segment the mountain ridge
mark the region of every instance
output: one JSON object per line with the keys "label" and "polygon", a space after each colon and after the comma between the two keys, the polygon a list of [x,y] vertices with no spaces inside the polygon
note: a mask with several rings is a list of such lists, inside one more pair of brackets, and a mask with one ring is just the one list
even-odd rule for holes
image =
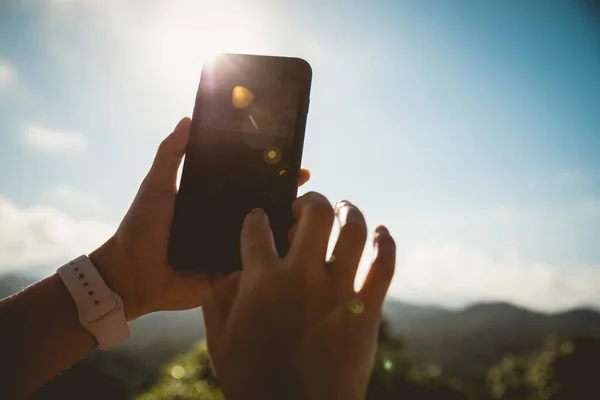
{"label": "mountain ridge", "polygon": [[[413,313],[417,312],[424,313],[442,313],[446,312],[451,313],[471,312],[481,308],[488,308],[504,307],[512,309],[515,311],[524,311],[535,314],[544,315],[556,315],[567,314],[575,312],[600,314],[600,308],[589,304],[584,304],[555,311],[545,311],[506,301],[477,301],[458,308],[452,307],[445,307],[437,304],[413,302],[393,297],[388,297],[386,304],[405,305],[411,308],[405,311]],[[35,274],[29,273],[5,272],[0,275],[0,298],[7,297],[21,290],[43,278],[44,277],[36,277]]]}
{"label": "mountain ridge", "polygon": [[[466,381],[482,380],[490,367],[507,355],[525,355],[540,349],[548,337],[567,338],[572,336],[589,334],[600,335],[600,313],[592,307],[577,307],[550,313],[533,310],[506,302],[478,302],[456,310],[433,305],[415,304],[390,297],[384,305],[383,313],[392,333],[402,338],[408,353],[417,363],[426,366],[435,363],[450,375]],[[156,368],[168,361],[176,354],[184,352],[195,342],[205,336],[202,314],[200,310],[161,312],[142,317],[131,324],[132,337],[115,348],[116,353],[123,352],[143,362],[149,369]],[[0,279],[0,297],[5,297],[34,282],[34,277],[19,275],[2,275]]]}

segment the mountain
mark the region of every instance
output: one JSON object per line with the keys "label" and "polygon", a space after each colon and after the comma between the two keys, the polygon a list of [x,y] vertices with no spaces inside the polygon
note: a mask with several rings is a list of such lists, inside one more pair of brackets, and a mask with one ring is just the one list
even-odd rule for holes
{"label": "mountain", "polygon": [[573,335],[592,334],[600,335],[600,313],[590,309],[575,309],[559,313],[550,314],[533,311],[507,303],[479,303],[457,311],[453,311],[432,307],[421,307],[391,300],[386,304],[385,311],[392,331],[405,339],[408,352],[422,365],[433,364],[439,365],[445,373],[469,381],[482,381],[490,366],[499,361],[506,355],[524,355],[541,348],[548,337],[566,338]]}
{"label": "mountain", "polygon": [[[402,337],[407,351],[417,363],[426,366],[432,364],[438,365],[446,375],[455,377],[474,386],[482,385],[489,367],[508,355],[523,355],[539,350],[550,335],[560,338],[583,334],[600,334],[600,314],[592,309],[580,308],[552,314],[533,311],[507,303],[478,303],[460,310],[449,310],[441,307],[413,304],[390,299],[384,306],[384,315],[393,333]],[[131,324],[132,337],[109,352],[96,351],[69,372],[64,374],[45,390],[52,393],[53,385],[60,388],[69,387],[65,382],[81,380],[81,369],[118,381],[125,392],[129,393],[147,388],[157,377],[161,366],[176,354],[184,352],[196,341],[205,335],[201,311],[197,310],[157,313],[139,319]],[[34,282],[31,277],[16,275],[0,276],[0,298],[9,295]],[[54,398],[50,395],[38,398]],[[92,383],[87,380],[88,389]]]}
{"label": "mountain", "polygon": [[420,305],[399,301],[394,299],[390,299],[384,304],[383,313],[388,319],[394,331],[399,334],[421,325],[424,321],[432,321],[441,318],[450,313],[450,311],[441,307],[424,305]]}
{"label": "mountain", "polygon": [[9,274],[0,275],[0,299],[7,297],[15,293],[37,281],[34,277],[24,274],[11,273]]}

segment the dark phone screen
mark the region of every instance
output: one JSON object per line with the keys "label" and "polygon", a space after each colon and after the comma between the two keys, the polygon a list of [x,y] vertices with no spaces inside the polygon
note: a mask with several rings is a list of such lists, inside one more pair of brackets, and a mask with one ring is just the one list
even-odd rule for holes
{"label": "dark phone screen", "polygon": [[190,184],[198,187],[192,189],[189,185],[184,189],[205,191],[210,182],[212,193],[216,197],[219,193],[229,195],[240,190],[247,196],[249,184],[258,185],[257,189],[274,189],[284,180],[289,171],[290,164],[293,160],[293,147],[298,108],[298,89],[296,83],[273,81],[248,82],[232,79],[217,81],[212,79],[201,83],[199,90],[198,128],[192,140],[193,146],[193,158],[185,167],[190,169],[193,176],[200,177]]}
{"label": "dark phone screen", "polygon": [[[202,77],[198,92],[192,127],[173,225],[179,228],[172,232],[170,251],[182,254],[190,253],[190,249],[202,250],[196,261],[209,264],[201,267],[204,272],[228,272],[240,268],[240,233],[244,216],[253,208],[262,208],[267,212],[280,256],[286,253],[288,248],[287,233],[293,222],[290,205],[296,195],[299,161],[299,152],[294,147],[300,109],[301,96],[299,82],[273,79],[243,79],[231,74],[224,75],[208,74]],[[195,269],[191,266],[175,265],[176,269]],[[180,265],[184,261],[170,260]]]}

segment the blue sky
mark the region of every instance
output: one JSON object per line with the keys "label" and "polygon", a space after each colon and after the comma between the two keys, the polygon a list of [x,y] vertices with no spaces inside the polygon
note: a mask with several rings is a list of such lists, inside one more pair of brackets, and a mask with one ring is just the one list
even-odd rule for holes
{"label": "blue sky", "polygon": [[391,295],[408,300],[456,306],[479,300],[507,300],[536,308],[552,310],[582,304],[600,305],[600,20],[578,1],[412,1],[332,2],[327,5],[309,2],[216,2],[194,1],[7,1],[0,3],[0,271],[56,266],[68,257],[90,251],[116,229],[151,161],[157,145],[183,115],[191,114],[202,61],[218,51],[299,56],[313,64],[314,77],[303,164],[313,171],[313,179],[303,190],[318,190],[333,200],[350,199],[363,210],[371,227],[385,222],[399,242],[399,261]]}

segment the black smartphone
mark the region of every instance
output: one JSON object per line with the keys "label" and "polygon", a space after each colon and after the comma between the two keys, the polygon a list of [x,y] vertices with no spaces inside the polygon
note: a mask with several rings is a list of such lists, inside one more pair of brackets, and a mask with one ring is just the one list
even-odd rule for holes
{"label": "black smartphone", "polygon": [[308,109],[312,70],[306,61],[296,58],[233,54],[223,54],[204,65],[195,103],[189,140],[172,223],[168,254],[169,263],[175,270],[200,272],[208,274],[227,273],[241,269],[240,236],[243,220],[247,213],[255,208],[262,208],[268,214],[278,252],[282,257],[289,249],[288,232],[294,222],[290,207],[296,196]]}

